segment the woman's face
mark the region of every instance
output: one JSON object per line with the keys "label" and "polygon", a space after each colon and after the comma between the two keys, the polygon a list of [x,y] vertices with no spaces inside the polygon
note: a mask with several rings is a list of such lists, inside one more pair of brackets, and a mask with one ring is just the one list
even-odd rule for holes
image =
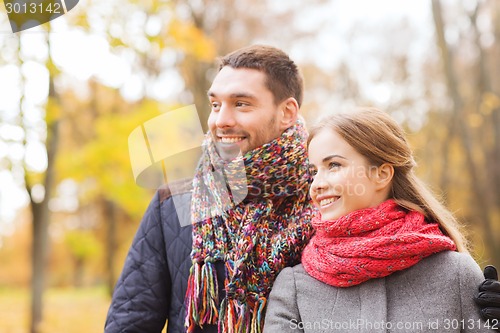
{"label": "woman's face", "polygon": [[331,129],[323,129],[312,139],[309,145],[309,158],[311,171],[314,176],[314,180],[310,188],[310,195],[315,205],[319,208],[323,220],[333,220],[357,210],[377,206],[386,199],[387,193],[381,189],[377,174],[378,168],[370,165],[364,156],[359,153],[339,135]]}

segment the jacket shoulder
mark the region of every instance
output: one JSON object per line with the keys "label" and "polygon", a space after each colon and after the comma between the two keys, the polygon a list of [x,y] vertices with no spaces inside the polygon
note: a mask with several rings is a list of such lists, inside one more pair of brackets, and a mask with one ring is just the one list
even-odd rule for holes
{"label": "jacket shoulder", "polygon": [[186,179],[175,180],[161,186],[158,190],[159,202],[161,203],[174,195],[188,193],[192,191],[192,178],[184,178]]}
{"label": "jacket shoulder", "polygon": [[479,267],[472,257],[468,253],[464,253],[453,251],[443,251],[425,258],[417,264],[407,270],[401,271],[400,275],[404,275],[411,280],[416,281],[427,281],[432,280],[441,283],[462,283],[466,280],[470,280],[477,281],[481,279],[482,273]]}
{"label": "jacket shoulder", "polygon": [[433,255],[423,260],[424,263],[431,269],[433,268],[442,270],[445,267],[449,269],[453,268],[457,273],[464,270],[473,270],[478,268],[478,266],[474,259],[467,253],[452,251],[444,251]]}

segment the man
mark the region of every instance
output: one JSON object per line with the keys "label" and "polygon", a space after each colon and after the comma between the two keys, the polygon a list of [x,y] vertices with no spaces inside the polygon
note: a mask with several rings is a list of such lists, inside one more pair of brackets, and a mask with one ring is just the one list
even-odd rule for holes
{"label": "man", "polygon": [[[208,92],[212,110],[208,122],[210,131],[204,142],[202,156],[193,181],[192,193],[188,192],[172,194],[173,186],[159,190],[148,208],[128,254],[124,268],[117,284],[107,318],[105,332],[161,332],[167,319],[167,332],[261,332],[268,294],[277,275],[284,267],[298,264],[302,250],[313,232],[309,222],[314,212],[307,195],[310,178],[307,172],[307,159],[305,147],[306,132],[298,114],[302,101],[303,85],[301,76],[295,63],[281,50],[264,46],[249,46],[222,57],[218,73]],[[179,216],[190,216],[191,225],[181,226]],[[185,205],[174,205],[174,198]],[[243,167],[244,179],[239,178]]]}

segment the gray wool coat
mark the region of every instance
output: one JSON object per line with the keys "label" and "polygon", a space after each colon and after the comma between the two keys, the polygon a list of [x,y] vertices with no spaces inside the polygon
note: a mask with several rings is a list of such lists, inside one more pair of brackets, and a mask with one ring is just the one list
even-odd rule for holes
{"label": "gray wool coat", "polygon": [[408,269],[396,272],[384,278],[373,279],[356,286],[345,288],[333,287],[317,280],[307,274],[302,265],[286,268],[278,275],[270,295],[263,333],[310,332],[442,332],[487,332],[491,326],[497,323],[483,321],[473,300],[473,296],[479,283],[483,280],[482,272],[474,260],[467,254],[449,251],[445,251],[426,258]]}

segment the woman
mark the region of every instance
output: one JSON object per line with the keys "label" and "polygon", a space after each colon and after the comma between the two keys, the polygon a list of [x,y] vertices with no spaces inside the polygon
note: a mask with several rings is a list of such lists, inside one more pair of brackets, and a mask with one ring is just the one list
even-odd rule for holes
{"label": "woman", "polygon": [[321,213],[313,222],[316,233],[304,250],[301,264],[291,268],[285,268],[277,277],[270,295],[264,328],[264,333],[289,332],[482,332],[498,324],[481,320],[473,298],[476,287],[483,279],[481,270],[468,253],[465,241],[452,214],[430,193],[414,173],[415,162],[402,130],[387,114],[375,109],[363,109],[354,113],[331,116],[312,129],[308,141],[309,159],[314,179],[309,194]]}

